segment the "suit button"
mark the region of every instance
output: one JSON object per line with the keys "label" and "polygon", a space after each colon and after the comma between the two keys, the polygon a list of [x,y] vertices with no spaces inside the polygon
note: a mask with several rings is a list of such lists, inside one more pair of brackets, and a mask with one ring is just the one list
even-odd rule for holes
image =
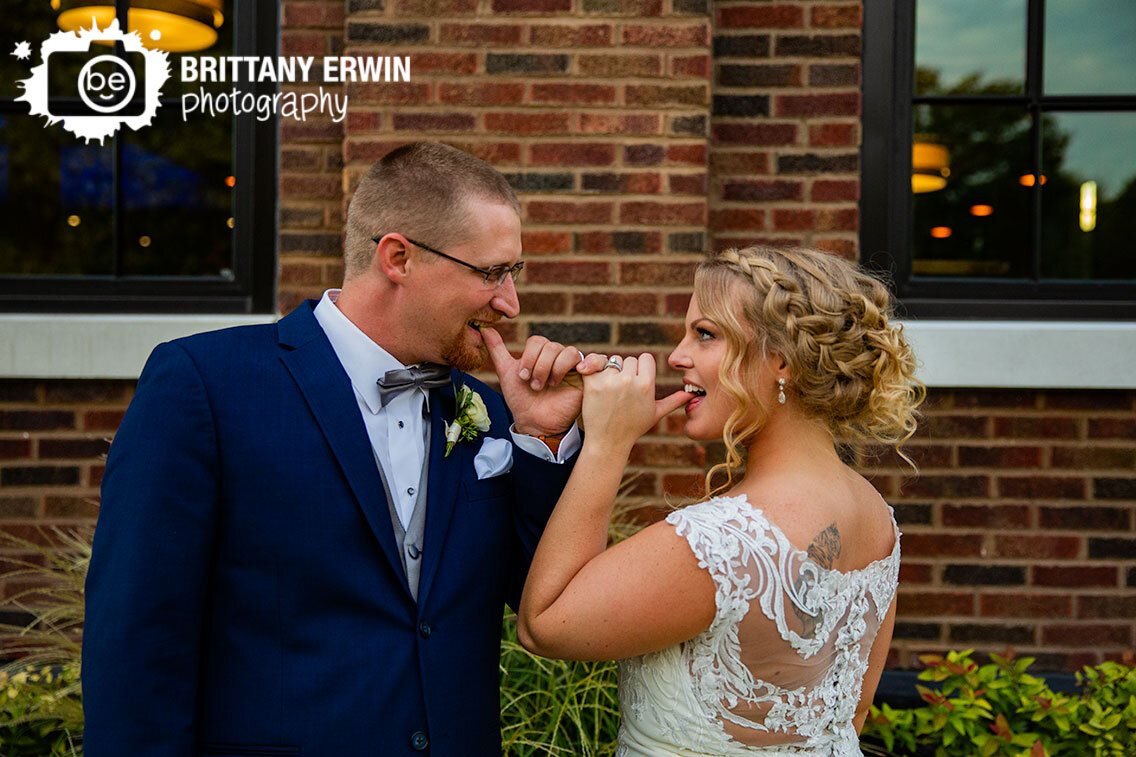
{"label": "suit button", "polygon": [[429,740],[427,734],[421,731],[417,731],[411,737],[410,744],[413,749],[417,751],[425,751],[429,745]]}
{"label": "suit button", "polygon": [[416,560],[420,557],[421,551],[417,545],[411,544],[407,546],[407,553],[410,559]]}
{"label": "suit button", "polygon": [[432,627],[426,622],[424,621],[419,624],[419,630],[420,634],[424,639],[428,639],[432,633]]}

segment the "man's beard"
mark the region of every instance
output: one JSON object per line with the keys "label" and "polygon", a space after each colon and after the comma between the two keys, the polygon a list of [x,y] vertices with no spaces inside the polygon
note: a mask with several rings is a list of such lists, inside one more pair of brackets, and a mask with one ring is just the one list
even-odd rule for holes
{"label": "man's beard", "polygon": [[480,339],[476,345],[470,345],[466,333],[469,324],[463,324],[462,328],[448,341],[443,345],[442,354],[443,362],[448,365],[464,372],[471,372],[482,368],[488,359],[488,351],[484,342]]}

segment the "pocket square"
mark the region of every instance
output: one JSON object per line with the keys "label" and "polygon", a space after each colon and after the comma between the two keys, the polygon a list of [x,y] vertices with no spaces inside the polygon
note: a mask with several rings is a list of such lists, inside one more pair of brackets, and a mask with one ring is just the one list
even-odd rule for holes
{"label": "pocket square", "polygon": [[501,475],[510,471],[512,466],[512,443],[505,439],[486,437],[483,441],[482,445],[474,460],[475,471],[479,480]]}

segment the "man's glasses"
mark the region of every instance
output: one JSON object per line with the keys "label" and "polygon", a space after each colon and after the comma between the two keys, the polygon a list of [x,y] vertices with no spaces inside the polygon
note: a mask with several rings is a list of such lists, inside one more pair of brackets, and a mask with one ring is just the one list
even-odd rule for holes
{"label": "man's glasses", "polygon": [[[524,267],[524,261],[519,261],[511,266],[505,264],[501,264],[486,268],[478,267],[408,237],[404,237],[408,242],[456,263],[466,267],[484,276],[484,287],[489,288],[497,288],[504,282],[506,275],[516,281]],[[379,235],[372,238],[375,243],[379,243],[383,236]]]}

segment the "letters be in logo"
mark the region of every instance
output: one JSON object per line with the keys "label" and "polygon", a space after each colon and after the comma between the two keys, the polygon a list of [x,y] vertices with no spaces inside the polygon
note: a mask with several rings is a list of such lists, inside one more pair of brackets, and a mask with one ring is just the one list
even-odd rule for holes
{"label": "letters be in logo", "polygon": [[[89,141],[97,139],[101,143],[106,136],[112,135],[124,124],[136,130],[150,123],[159,104],[160,89],[170,74],[167,55],[164,51],[145,49],[137,33],[125,34],[120,30],[117,20],[104,30],[99,30],[92,19],[92,27],[78,32],[55,32],[41,47],[42,64],[33,68],[31,77],[20,82],[26,92],[17,99],[29,102],[32,115],[46,115],[49,125],[61,121],[64,128]],[[81,102],[81,107],[71,107],[66,114],[51,112],[51,102],[60,98]],[[122,42],[124,55],[98,54],[104,47],[93,42]],[[80,70],[75,78],[50,73],[59,70],[76,70]]]}

